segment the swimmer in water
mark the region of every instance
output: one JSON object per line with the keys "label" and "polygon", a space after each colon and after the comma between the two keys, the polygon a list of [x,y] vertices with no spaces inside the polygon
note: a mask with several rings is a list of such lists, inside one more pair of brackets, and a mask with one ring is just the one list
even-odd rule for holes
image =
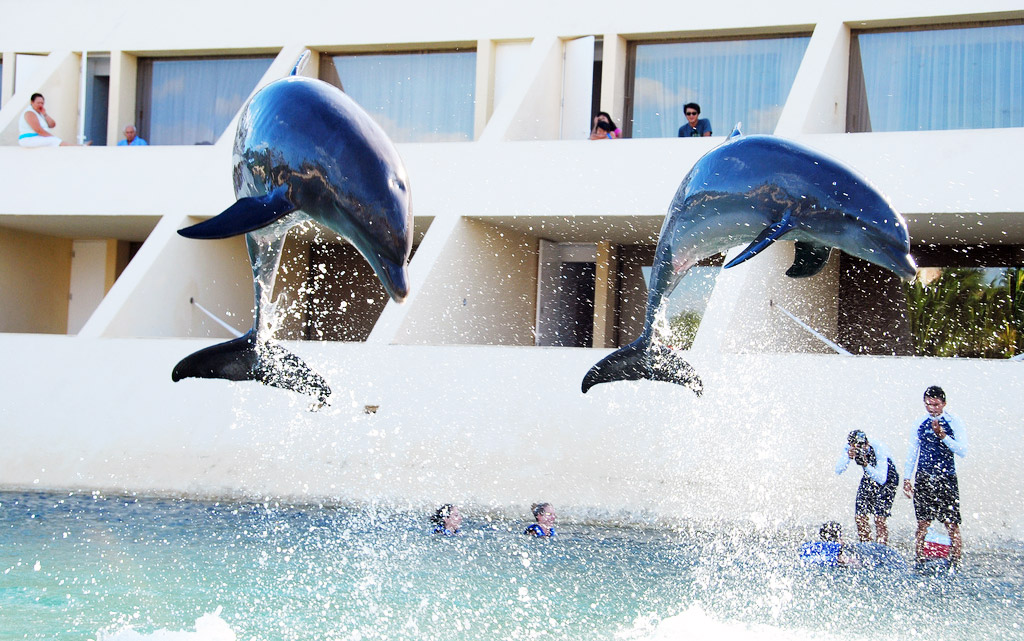
{"label": "swimmer in water", "polygon": [[845,552],[842,537],[842,529],[840,524],[834,521],[830,521],[823,524],[819,530],[820,541],[804,543],[801,547],[799,555],[802,561],[811,565],[823,567],[837,567],[854,565],[853,559]]}
{"label": "swimmer in water", "polygon": [[436,525],[432,533],[447,536],[456,536],[460,534],[460,528],[462,520],[458,507],[452,504],[444,504],[436,510],[430,520]]}
{"label": "swimmer in water", "polygon": [[550,504],[546,503],[536,503],[531,506],[531,511],[535,518],[536,523],[529,525],[524,532],[524,534],[531,535],[538,537],[554,537],[556,534],[554,524],[556,516],[553,508]]}

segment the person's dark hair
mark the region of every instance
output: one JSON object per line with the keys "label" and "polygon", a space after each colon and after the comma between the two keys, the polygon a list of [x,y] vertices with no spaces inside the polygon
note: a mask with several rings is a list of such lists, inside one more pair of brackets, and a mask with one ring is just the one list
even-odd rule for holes
{"label": "person's dark hair", "polygon": [[833,521],[829,521],[822,525],[819,531],[819,535],[822,541],[829,542],[839,542],[842,529],[840,523]]}
{"label": "person's dark hair", "polygon": [[436,525],[443,526],[445,521],[450,514],[454,506],[453,504],[444,504],[437,509],[431,518],[431,522]]}
{"label": "person's dark hair", "polygon": [[611,116],[606,112],[602,111],[598,113],[598,117],[603,116],[607,119],[607,123],[598,119],[597,127],[605,131],[610,132],[614,131],[618,128]]}
{"label": "person's dark hair", "polygon": [[34,102],[34,100],[38,97],[44,98],[44,96],[40,93],[33,93],[30,98],[30,103]]}
{"label": "person's dark hair", "polygon": [[940,400],[944,403],[946,402],[946,396],[944,391],[941,387],[933,385],[927,388],[924,393],[924,398],[936,398]]}
{"label": "person's dark hair", "polygon": [[697,103],[691,102],[685,104],[683,108],[684,112],[690,109],[696,110],[698,116],[701,112],[700,106]]}
{"label": "person's dark hair", "polygon": [[848,444],[852,445],[856,444],[860,445],[868,443],[868,438],[864,431],[858,429],[850,432],[848,436]]}
{"label": "person's dark hair", "polygon": [[545,502],[541,503],[535,503],[531,505],[531,511],[535,519],[548,507],[550,506],[550,503]]}

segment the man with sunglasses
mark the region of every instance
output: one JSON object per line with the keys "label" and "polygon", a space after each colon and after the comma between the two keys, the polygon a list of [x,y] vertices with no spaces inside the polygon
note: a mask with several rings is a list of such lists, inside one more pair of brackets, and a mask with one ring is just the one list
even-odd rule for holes
{"label": "man with sunglasses", "polygon": [[687,124],[684,124],[678,131],[678,137],[707,137],[712,135],[712,129],[709,120],[699,118],[700,108],[698,104],[690,102],[684,105],[684,114],[687,120]]}

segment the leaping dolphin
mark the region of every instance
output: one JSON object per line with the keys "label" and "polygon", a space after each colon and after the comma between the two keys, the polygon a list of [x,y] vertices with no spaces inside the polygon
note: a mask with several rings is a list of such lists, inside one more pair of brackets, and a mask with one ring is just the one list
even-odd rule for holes
{"label": "leaping dolphin", "polygon": [[787,140],[767,135],[741,136],[738,126],[727,141],[702,157],[682,181],[670,205],[659,237],[649,289],[644,329],[639,338],[609,355],[589,370],[582,382],[583,394],[596,384],[619,380],[650,379],[680,384],[700,395],[704,386],[691,366],[656,339],[656,318],[679,281],[697,261],[749,241],[748,247],[725,267],[732,267],[751,258],[783,236],[797,241],[795,261],[785,274],[791,277],[814,276],[824,265],[833,247],[888,269],[910,281],[916,273],[905,220],[876,188],[847,166],[816,151]]}
{"label": "leaping dolphin", "polygon": [[322,406],[332,392],[324,379],[298,357],[273,342],[271,296],[286,235],[291,226],[313,219],[353,244],[367,260],[393,300],[402,303],[409,290],[406,266],[412,249],[412,215],[407,173],[396,149],[382,129],[346,94],[326,82],[296,75],[305,60],[305,53],[289,77],[275,81],[258,91],[243,109],[235,138],[233,156],[233,183],[237,201],[216,217],[178,231],[187,238],[220,239],[244,233],[254,276],[255,306],[253,328],[242,337],[198,351],[179,362],[171,373],[174,381],[189,377],[251,380],[315,396]]}

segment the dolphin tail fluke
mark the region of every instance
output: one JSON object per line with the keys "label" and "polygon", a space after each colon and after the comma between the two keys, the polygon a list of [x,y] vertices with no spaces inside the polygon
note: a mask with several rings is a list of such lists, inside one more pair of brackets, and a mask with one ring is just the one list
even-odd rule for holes
{"label": "dolphin tail fluke", "polygon": [[318,399],[320,406],[326,404],[331,391],[325,380],[298,357],[277,344],[257,341],[254,330],[239,338],[203,349],[184,358],[172,370],[172,380],[176,382],[185,378],[211,378],[238,381],[250,380],[312,396]]}
{"label": "dolphin tail fluke", "polygon": [[287,185],[281,185],[266,195],[239,199],[231,206],[215,217],[177,231],[184,237],[196,239],[220,239],[250,232],[268,225],[298,209],[287,197]]}
{"label": "dolphin tail fluke", "polygon": [[795,252],[793,264],[784,274],[792,278],[800,278],[813,276],[820,272],[828,260],[832,248],[822,245],[797,240],[795,244]]}
{"label": "dolphin tail fluke", "polygon": [[702,394],[703,384],[693,368],[672,350],[660,345],[653,345],[642,337],[632,343],[617,350],[593,366],[584,377],[581,388],[584,393],[597,384],[623,380],[653,380],[673,383],[689,388],[698,396]]}
{"label": "dolphin tail fluke", "polygon": [[725,268],[730,268],[738,265],[755,256],[772,244],[780,237],[793,227],[790,210],[787,210],[781,220],[772,224],[767,227],[735,258],[725,265]]}

